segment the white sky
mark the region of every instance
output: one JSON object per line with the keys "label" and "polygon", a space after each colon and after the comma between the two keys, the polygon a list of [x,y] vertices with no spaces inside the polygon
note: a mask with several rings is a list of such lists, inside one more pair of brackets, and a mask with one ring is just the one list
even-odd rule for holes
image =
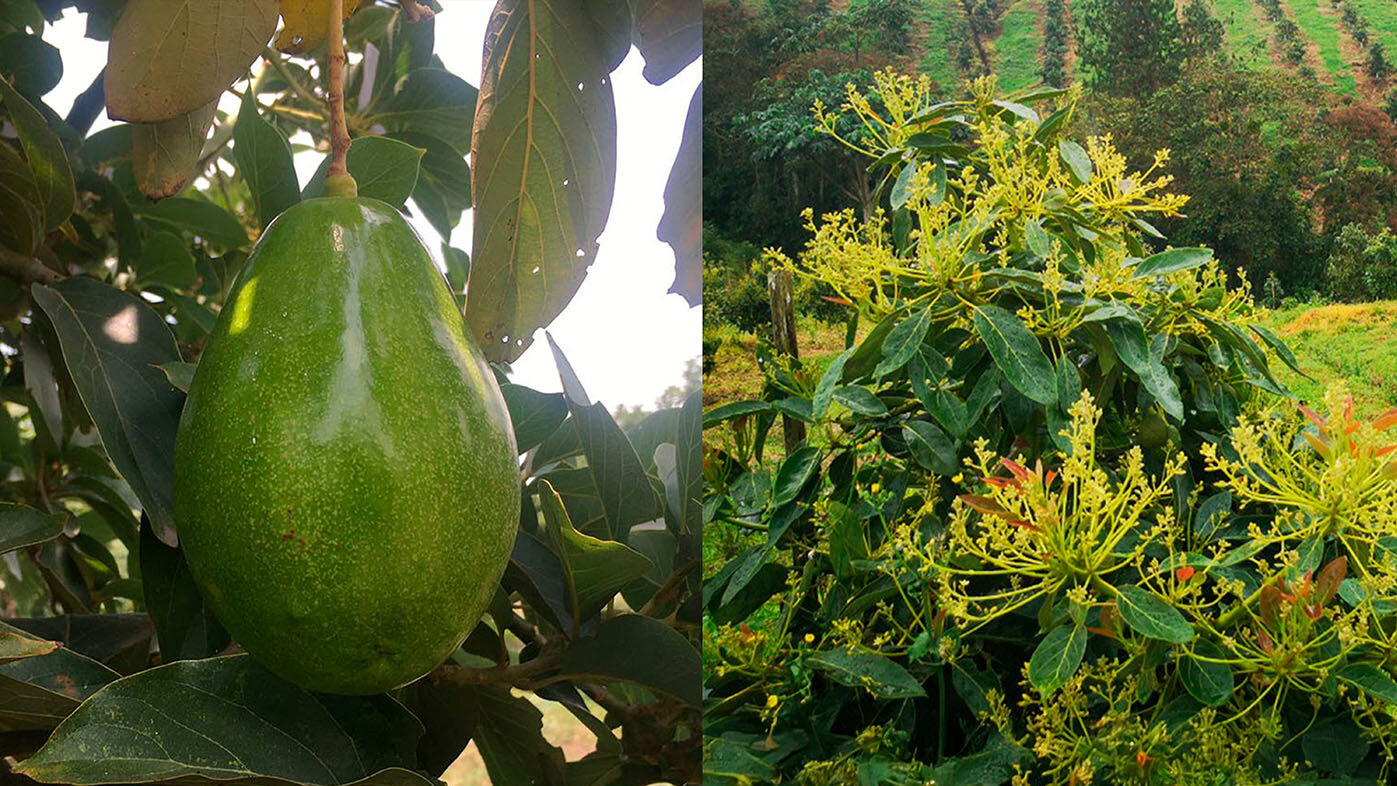
{"label": "white sky", "polygon": [[[702,309],[692,308],[678,295],[666,294],[675,274],[673,249],[656,238],[655,231],[664,207],[663,192],[679,144],[688,104],[702,77],[701,58],[661,87],[651,85],[642,78],[643,59],[634,48],[612,77],[618,120],[618,167],[614,202],[597,258],[576,297],[549,328],[592,398],[614,408],[618,404],[650,406],[667,387],[681,383],[686,361],[700,354]],[[485,29],[494,0],[443,0],[444,11],[436,16],[435,49],[448,70],[479,86]],[[85,16],[70,7],[63,18],[46,29],[44,39],[62,50],[64,78],[43,100],[60,115],[65,115],[78,94],[90,84],[106,59],[106,43],[84,38]],[[513,381],[544,391],[562,390],[548,345],[540,330],[528,351],[514,365]],[[303,187],[324,156],[319,152],[297,154],[295,164]],[[454,247],[471,250],[471,211],[467,211],[449,239]],[[435,257],[440,257],[439,236],[425,219],[413,215],[412,222]],[[238,99],[226,93],[220,108],[235,115]],[[114,124],[103,113],[91,131]]]}

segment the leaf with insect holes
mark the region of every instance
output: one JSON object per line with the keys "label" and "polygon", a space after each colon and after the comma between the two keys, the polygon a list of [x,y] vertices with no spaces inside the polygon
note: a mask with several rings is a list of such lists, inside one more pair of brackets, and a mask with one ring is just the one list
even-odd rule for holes
{"label": "leaf with insect holes", "polygon": [[598,251],[597,239],[607,222],[615,184],[616,158],[616,112],[604,54],[582,5],[571,0],[501,0],[491,17],[471,148],[474,210],[473,260],[466,312],[468,323],[489,361],[513,362],[531,345],[535,331],[551,323],[575,295]]}

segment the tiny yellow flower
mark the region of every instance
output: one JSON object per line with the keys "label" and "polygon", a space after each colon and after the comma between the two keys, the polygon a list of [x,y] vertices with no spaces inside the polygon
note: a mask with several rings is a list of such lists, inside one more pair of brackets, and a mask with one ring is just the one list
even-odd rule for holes
{"label": "tiny yellow flower", "polygon": [[810,633],[804,634],[804,639],[805,643],[810,644],[814,643],[815,639],[814,635]]}
{"label": "tiny yellow flower", "polygon": [[876,494],[880,492],[881,487],[879,483],[875,482],[871,485],[871,493]]}
{"label": "tiny yellow flower", "polygon": [[768,708],[775,708],[779,703],[779,698],[774,695],[769,695],[766,703]]}
{"label": "tiny yellow flower", "polygon": [[958,472],[951,478],[954,483],[959,484],[963,482],[964,478],[964,472]]}

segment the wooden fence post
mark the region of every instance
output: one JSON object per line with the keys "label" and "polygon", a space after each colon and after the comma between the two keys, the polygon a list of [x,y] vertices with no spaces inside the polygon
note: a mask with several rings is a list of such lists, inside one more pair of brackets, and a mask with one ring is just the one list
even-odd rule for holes
{"label": "wooden fence post", "polygon": [[[768,280],[774,344],[777,353],[798,360],[798,350],[795,315],[793,304],[793,285],[790,273],[784,270],[774,270],[768,273]],[[782,419],[784,442],[787,456],[805,441],[806,431],[804,423],[783,413]]]}

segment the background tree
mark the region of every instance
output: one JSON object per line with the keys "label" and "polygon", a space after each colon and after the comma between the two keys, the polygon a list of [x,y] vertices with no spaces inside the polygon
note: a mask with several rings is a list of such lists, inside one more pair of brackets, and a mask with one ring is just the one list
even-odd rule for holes
{"label": "background tree", "polygon": [[1180,25],[1173,0],[1085,0],[1079,10],[1079,65],[1087,83],[1094,88],[1116,96],[1144,96],[1169,84],[1177,77],[1183,54]]}

